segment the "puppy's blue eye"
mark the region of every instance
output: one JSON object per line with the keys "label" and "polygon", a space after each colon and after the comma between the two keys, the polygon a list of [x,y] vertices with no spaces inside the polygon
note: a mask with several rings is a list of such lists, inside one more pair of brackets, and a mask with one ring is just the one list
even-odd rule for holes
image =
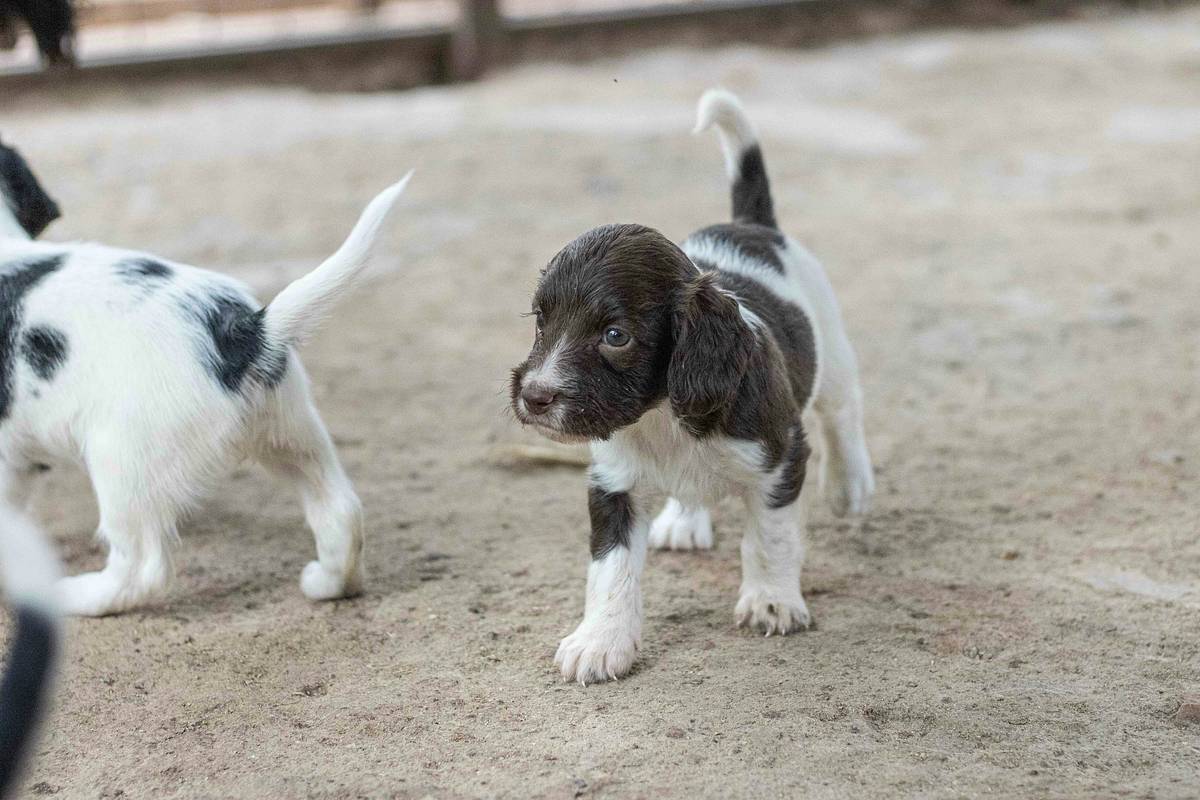
{"label": "puppy's blue eye", "polygon": [[627,345],[630,341],[630,336],[619,328],[611,327],[605,330],[603,338],[605,344],[609,346],[618,348]]}

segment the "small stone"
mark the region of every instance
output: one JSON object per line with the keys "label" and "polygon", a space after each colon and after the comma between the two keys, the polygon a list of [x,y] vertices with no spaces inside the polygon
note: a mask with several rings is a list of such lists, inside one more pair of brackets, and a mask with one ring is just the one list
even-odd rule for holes
{"label": "small stone", "polygon": [[1007,561],[1012,561],[1018,559],[1020,556],[1020,552],[1015,549],[1007,549],[1002,554],[1002,558]]}
{"label": "small stone", "polygon": [[1176,722],[1186,724],[1200,724],[1200,697],[1188,697],[1183,699],[1182,703],[1173,718]]}
{"label": "small stone", "polygon": [[678,727],[671,727],[666,732],[666,737],[674,739],[679,739],[684,738],[685,734],[684,730]]}
{"label": "small stone", "polygon": [[1150,453],[1148,457],[1151,462],[1164,466],[1174,466],[1184,463],[1185,457],[1182,452],[1171,450],[1164,450]]}

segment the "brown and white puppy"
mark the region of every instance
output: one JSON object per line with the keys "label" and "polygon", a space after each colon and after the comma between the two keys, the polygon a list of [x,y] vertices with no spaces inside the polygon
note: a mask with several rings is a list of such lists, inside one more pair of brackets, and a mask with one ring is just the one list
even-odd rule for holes
{"label": "brown and white puppy", "polygon": [[[687,549],[713,546],[708,505],[731,492],[745,498],[751,521],[741,544],[743,576],[735,619],[770,636],[808,628],[811,619],[799,586],[804,547],[799,499],[810,451],[803,415],[813,410],[823,442],[820,476],[823,492],[837,514],[863,513],[875,486],[863,433],[862,400],[855,354],[847,338],[833,291],[819,262],[777,228],[762,155],[751,125],[734,95],[714,89],[700,99],[697,131],[717,126],[733,183],[733,222],[701,229],[678,247],[656,231],[639,225],[606,225],[583,234],[554,257],[543,273],[533,301],[537,332],[530,357],[512,373],[512,405],[519,420],[555,440],[590,442],[592,453],[589,493],[591,561],[583,622],[560,645],[555,659],[565,679],[589,683],[620,677],[630,670],[640,643],[643,616],[640,585],[646,547]],[[645,489],[667,492],[671,497],[652,525],[639,509],[634,495]]]}

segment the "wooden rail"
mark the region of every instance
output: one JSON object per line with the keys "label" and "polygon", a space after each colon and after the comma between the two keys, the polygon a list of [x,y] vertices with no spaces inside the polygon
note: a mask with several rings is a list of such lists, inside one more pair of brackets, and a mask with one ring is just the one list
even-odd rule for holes
{"label": "wooden rail", "polygon": [[79,26],[106,25],[161,20],[183,13],[234,15],[318,7],[338,7],[348,9],[360,8],[368,9],[375,5],[376,0],[89,0],[78,7]]}
{"label": "wooden rail", "polygon": [[421,29],[362,28],[337,34],[295,36],[255,43],[176,50],[143,51],[125,56],[86,60],[74,70],[43,72],[33,67],[0,72],[0,96],[100,81],[121,82],[188,77],[214,81],[294,83],[335,90],[379,90],[471,79],[500,64],[536,60],[583,60],[648,47],[675,44],[699,46],[738,42],[788,47],[931,26],[960,25],[983,26],[1011,24],[1066,14],[1097,3],[1084,0],[756,0],[713,0],[512,19],[501,16],[496,0],[459,0],[461,11],[459,24]]}

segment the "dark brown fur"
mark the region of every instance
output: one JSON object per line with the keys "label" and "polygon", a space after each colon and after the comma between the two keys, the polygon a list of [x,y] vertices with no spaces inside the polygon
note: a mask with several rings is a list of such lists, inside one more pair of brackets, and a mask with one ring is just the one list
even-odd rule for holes
{"label": "dark brown fur", "polygon": [[634,525],[636,511],[632,499],[628,493],[622,492],[611,493],[593,484],[589,489],[588,501],[591,526],[590,552],[593,559],[600,559],[614,547],[628,547],[630,533]]}
{"label": "dark brown fur", "polygon": [[[799,307],[781,298],[753,278],[692,263],[680,249],[656,231],[635,224],[600,227],[581,236],[557,254],[543,274],[534,298],[534,311],[543,322],[528,359],[513,371],[512,402],[522,422],[540,422],[523,415],[518,401],[526,372],[539,366],[557,346],[562,348],[563,380],[554,388],[563,412],[556,433],[599,440],[637,421],[645,412],[667,400],[684,429],[696,437],[719,435],[761,442],[767,457],[766,470],[808,455],[799,416],[813,390],[816,371],[816,349],[812,325]],[[743,248],[737,238],[743,231],[754,246],[762,241],[759,226],[722,226],[736,248],[748,255],[754,247]],[[619,326],[633,337],[630,345],[616,352],[601,341],[607,326]],[[739,301],[761,320],[766,330],[754,331],[739,312]],[[803,481],[803,465],[790,464],[788,483]]]}

